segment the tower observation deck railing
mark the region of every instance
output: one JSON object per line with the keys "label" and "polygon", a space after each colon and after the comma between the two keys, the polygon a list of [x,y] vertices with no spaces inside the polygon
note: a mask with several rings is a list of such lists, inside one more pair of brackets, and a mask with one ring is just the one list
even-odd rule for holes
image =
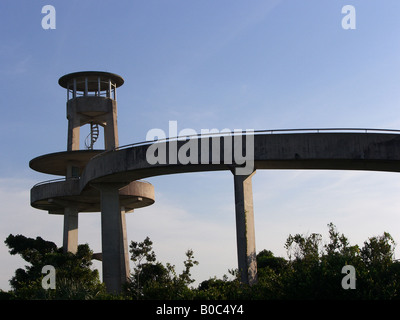
{"label": "tower observation deck railing", "polygon": [[65,177],[61,178],[60,178],[48,180],[42,181],[34,185],[33,188],[37,187],[38,186],[50,183],[63,182],[69,180],[79,180],[79,178],[70,178],[68,179]]}
{"label": "tower observation deck railing", "polygon": [[79,97],[93,96],[98,97],[107,97],[116,100],[116,90],[117,84],[110,79],[105,79],[101,77],[86,76],[81,78],[75,78],[69,81],[67,85],[67,100],[70,100]]}
{"label": "tower observation deck railing", "polygon": [[[70,178],[62,177],[64,178],[60,178],[48,180],[42,181],[34,185],[33,188],[38,187],[38,186],[47,184],[52,183],[63,182],[75,180],[75,181],[81,179],[78,177],[74,178]],[[151,183],[145,180],[141,179],[140,180],[136,180],[143,183],[151,184]]]}

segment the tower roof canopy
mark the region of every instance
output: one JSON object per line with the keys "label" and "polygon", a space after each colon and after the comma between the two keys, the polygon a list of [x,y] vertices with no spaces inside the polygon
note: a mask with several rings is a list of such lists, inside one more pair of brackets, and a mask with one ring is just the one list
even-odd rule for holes
{"label": "tower roof canopy", "polygon": [[[96,81],[100,77],[101,81],[107,81],[107,83],[109,79],[115,84],[116,88],[120,86],[124,83],[124,79],[120,76],[116,74],[107,72],[99,71],[82,71],[80,72],[76,72],[65,75],[60,78],[58,82],[61,87],[68,89],[68,85],[73,79],[77,79],[77,90],[84,91],[84,82],[78,80],[88,79],[90,83]],[[89,86],[89,91],[93,91],[97,90],[97,87],[90,88]]]}

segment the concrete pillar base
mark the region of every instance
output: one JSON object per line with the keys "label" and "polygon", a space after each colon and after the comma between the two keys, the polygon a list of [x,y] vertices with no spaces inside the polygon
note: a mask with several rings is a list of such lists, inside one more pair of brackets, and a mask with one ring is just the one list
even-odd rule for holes
{"label": "concrete pillar base", "polygon": [[78,242],[78,209],[74,207],[64,207],[64,222],[63,245],[63,252],[65,253],[70,252],[75,254],[77,252]]}
{"label": "concrete pillar base", "polygon": [[252,177],[255,173],[255,171],[249,175],[234,175],[235,202],[236,218],[237,246],[238,262],[239,270],[242,282],[251,285],[255,284],[257,281],[257,268],[256,257],[255,240],[254,217],[253,203],[252,186]]}
{"label": "concrete pillar base", "polygon": [[119,189],[123,186],[119,184],[106,183],[102,184],[96,184],[95,187],[100,190],[101,206],[102,249],[103,281],[108,292],[117,294],[121,292],[122,286],[127,280],[129,276],[129,256],[127,251],[126,236],[125,212],[121,210],[119,202]]}

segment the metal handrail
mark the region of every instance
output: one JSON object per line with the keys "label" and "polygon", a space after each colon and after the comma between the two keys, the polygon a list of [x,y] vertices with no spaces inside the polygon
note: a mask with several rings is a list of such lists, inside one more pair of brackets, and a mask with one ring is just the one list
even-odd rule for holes
{"label": "metal handrail", "polygon": [[68,180],[64,177],[62,178],[52,179],[50,180],[42,181],[34,185],[33,188],[38,186],[41,185],[51,183],[64,181]]}

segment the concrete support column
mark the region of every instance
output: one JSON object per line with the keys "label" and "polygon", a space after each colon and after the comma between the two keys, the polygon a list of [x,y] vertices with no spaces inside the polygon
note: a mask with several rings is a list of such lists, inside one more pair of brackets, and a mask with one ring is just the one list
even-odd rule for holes
{"label": "concrete support column", "polygon": [[238,265],[242,282],[251,285],[255,284],[257,280],[257,268],[256,257],[255,240],[254,217],[253,202],[252,187],[252,183],[251,179],[255,172],[249,175],[234,175],[235,204],[236,218],[237,245]]}
{"label": "concrete support column", "polygon": [[126,215],[125,208],[123,207],[121,207],[121,212],[122,232],[122,249],[121,249],[123,253],[125,265],[126,273],[128,278],[130,274],[129,257],[129,250],[127,237],[126,222]]}
{"label": "concrete support column", "polygon": [[81,127],[80,121],[80,117],[76,114],[69,113],[67,117],[68,117],[68,136],[67,149],[68,151],[79,150],[80,146],[80,125]]}
{"label": "concrete support column", "polygon": [[105,149],[108,150],[118,147],[119,143],[118,139],[117,120],[117,108],[116,101],[112,101],[112,111],[109,112],[105,117],[105,122],[106,124],[104,128]]}
{"label": "concrete support column", "polygon": [[103,276],[103,280],[109,293],[120,293],[122,289],[122,286],[129,276],[129,262],[127,253],[125,249],[124,240],[124,234],[126,239],[125,212],[121,213],[121,210],[119,202],[119,190],[122,186],[119,184],[105,183],[103,184],[96,184],[96,188],[100,189],[101,213],[102,243],[102,254]]}
{"label": "concrete support column", "polygon": [[75,207],[68,207],[70,206],[64,208],[64,221],[63,244],[63,252],[65,253],[70,252],[75,254],[77,252],[78,242],[78,209]]}

